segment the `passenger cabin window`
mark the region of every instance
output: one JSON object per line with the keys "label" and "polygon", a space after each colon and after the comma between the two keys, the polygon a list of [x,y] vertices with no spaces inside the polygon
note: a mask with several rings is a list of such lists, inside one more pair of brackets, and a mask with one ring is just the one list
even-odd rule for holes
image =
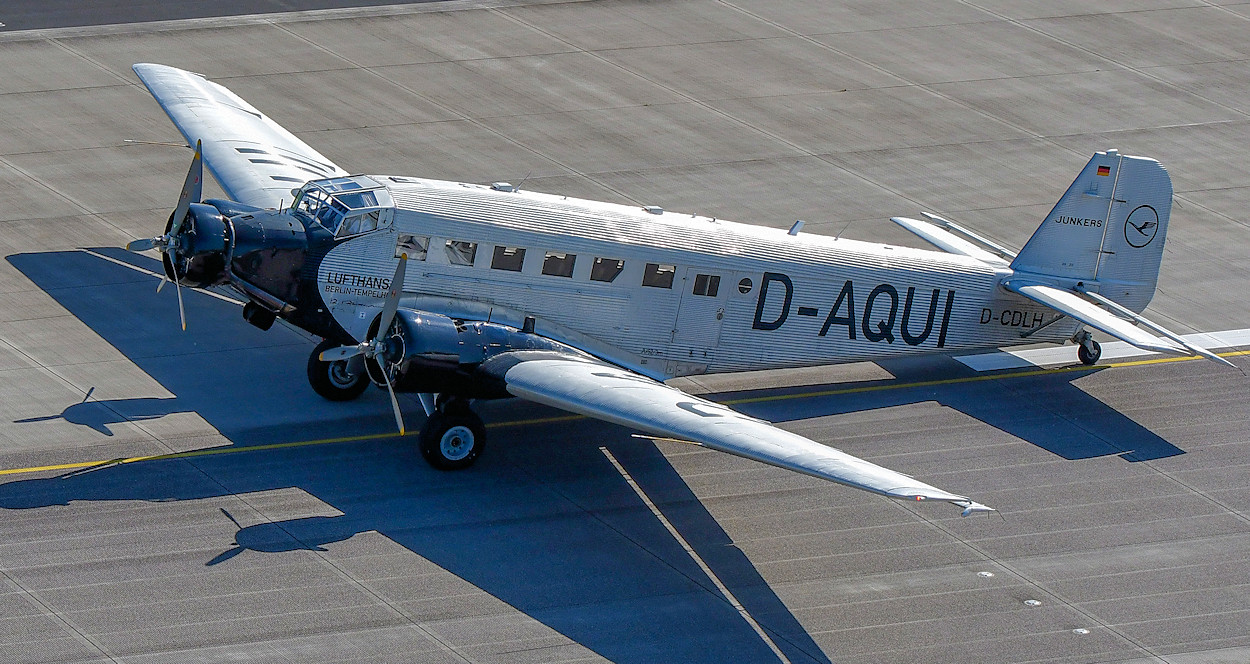
{"label": "passenger cabin window", "polygon": [[573,273],[576,255],[562,252],[550,251],[546,252],[542,269],[542,274],[552,276],[571,277]]}
{"label": "passenger cabin window", "polygon": [[466,241],[447,240],[445,246],[448,263],[452,265],[473,266],[476,254],[477,243]]}
{"label": "passenger cabin window", "polygon": [[645,267],[642,284],[643,286],[661,288],[667,288],[671,289],[676,269],[676,265],[647,263]]}
{"label": "passenger cabin window", "polygon": [[513,247],[495,246],[491,266],[492,269],[504,270],[518,272],[522,271],[525,253],[525,248]]}
{"label": "passenger cabin window", "polygon": [[596,257],[592,265],[590,276],[590,280],[611,283],[623,271],[624,265],[624,260],[611,258]]}
{"label": "passenger cabin window", "polygon": [[697,274],[694,283],[693,294],[697,295],[713,297],[717,296],[720,281],[720,277],[716,275]]}
{"label": "passenger cabin window", "polygon": [[394,255],[397,259],[406,252],[410,260],[422,261],[426,260],[430,238],[425,236],[419,236],[407,234],[399,234]]}

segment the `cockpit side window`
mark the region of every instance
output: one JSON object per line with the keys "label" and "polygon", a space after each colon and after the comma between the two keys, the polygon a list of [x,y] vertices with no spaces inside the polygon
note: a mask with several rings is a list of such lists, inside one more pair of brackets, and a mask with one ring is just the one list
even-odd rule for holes
{"label": "cockpit side window", "polygon": [[377,229],[379,222],[379,211],[375,210],[369,212],[350,215],[346,217],[340,226],[336,235],[342,237],[370,232]]}

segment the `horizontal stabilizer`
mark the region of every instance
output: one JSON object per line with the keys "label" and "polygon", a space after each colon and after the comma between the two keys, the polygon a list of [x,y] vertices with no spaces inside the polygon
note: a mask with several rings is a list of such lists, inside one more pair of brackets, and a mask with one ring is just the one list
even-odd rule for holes
{"label": "horizontal stabilizer", "polygon": [[1007,261],[967,240],[932,223],[903,217],[895,217],[890,220],[910,231],[936,247],[946,252],[970,257],[992,265],[1008,266]]}
{"label": "horizontal stabilizer", "polygon": [[1227,364],[1231,364],[1210,351],[1183,340],[1177,335],[1101,296],[1089,294],[1110,307],[1132,317],[1143,325],[1162,334],[1175,343],[1159,338],[1136,326],[1133,322],[1107,310],[1073,292],[1020,279],[1010,279],[1003,284],[1007,289],[1060,312],[1089,326],[1142,349],[1173,354],[1183,354],[1194,353]]}

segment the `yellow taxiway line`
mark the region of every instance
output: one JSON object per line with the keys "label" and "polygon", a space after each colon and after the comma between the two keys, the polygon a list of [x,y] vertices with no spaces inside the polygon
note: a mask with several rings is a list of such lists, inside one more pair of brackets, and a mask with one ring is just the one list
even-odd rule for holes
{"label": "yellow taxiway line", "polygon": [[[1203,359],[1197,355],[1176,357],[1164,357],[1111,363],[1090,367],[1082,365],[1028,370],[905,383],[876,385],[735,399],[719,402],[728,405],[735,405],[893,390],[938,386],[1112,368],[1119,368],[1187,361]],[[358,442],[401,437],[396,433],[390,432],[249,446],[230,446],[164,454],[7,469],[0,469],[0,476],[27,474],[42,472],[101,468],[144,461],[183,459],[207,456]],[[498,428],[556,423],[586,419],[578,414],[488,423],[487,428]],[[1217,354],[1225,358],[1250,355],[1250,349]]]}

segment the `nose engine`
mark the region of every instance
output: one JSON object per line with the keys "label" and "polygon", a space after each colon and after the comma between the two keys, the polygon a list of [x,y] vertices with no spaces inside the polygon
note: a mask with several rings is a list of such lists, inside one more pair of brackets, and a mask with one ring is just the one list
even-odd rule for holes
{"label": "nose engine", "polygon": [[[222,214],[213,206],[200,203],[191,203],[178,231],[171,239],[169,250],[163,252],[163,261],[166,277],[183,285],[199,289],[228,282],[227,259],[233,240],[230,225]],[[174,218],[172,214],[165,230],[168,235],[174,224]]]}

